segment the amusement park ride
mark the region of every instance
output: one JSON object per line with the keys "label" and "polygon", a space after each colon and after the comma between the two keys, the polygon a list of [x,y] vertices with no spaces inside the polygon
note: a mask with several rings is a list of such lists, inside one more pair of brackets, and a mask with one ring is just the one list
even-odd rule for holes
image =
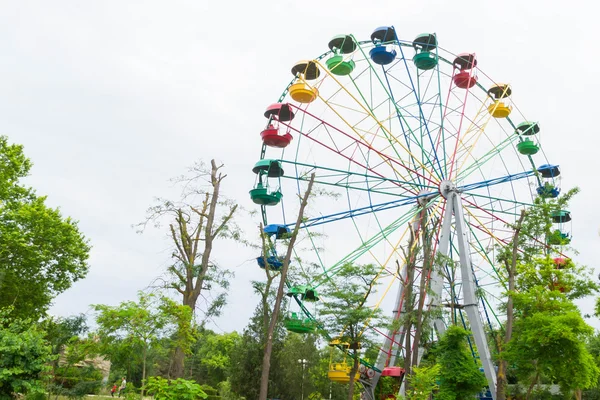
{"label": "amusement park ride", "polygon": [[[496,82],[480,71],[475,53],[454,54],[440,48],[436,34],[421,34],[411,41],[400,40],[394,27],[375,28],[369,40],[358,40],[352,35],[337,35],[328,42],[329,51],[313,59],[299,62],[291,67],[293,78],[276,103],[269,105],[264,114],[268,122],[261,133],[262,143],[259,161],[255,164],[256,184],[249,194],[253,202],[261,206],[264,229],[270,244],[269,254],[257,258],[260,267],[278,270],[283,266],[276,246],[293,228],[294,213],[310,175],[315,173],[315,184],[339,195],[339,199],[313,199],[313,216],[305,219],[301,227],[313,251],[294,262],[317,264],[323,273],[303,285],[288,282],[291,309],[285,321],[287,330],[299,333],[320,332],[330,339],[332,354],[328,377],[335,382],[349,383],[348,344],[336,339],[340,332],[324,332],[312,304],[321,301],[318,287],[335,278],[336,272],[347,263],[370,263],[378,265],[381,290],[371,293],[370,307],[387,309],[396,321],[406,314],[407,267],[425,275],[426,290],[414,285],[414,294],[427,310],[440,310],[429,322],[436,338],[443,334],[451,316],[473,332],[468,341],[473,355],[485,374],[490,390],[482,398],[495,398],[496,375],[485,333],[485,325],[501,324],[495,313],[503,283],[495,267],[496,249],[512,240],[510,225],[516,221],[522,208],[532,205],[535,196],[554,199],[560,194],[560,166],[548,163],[539,144],[540,124],[525,119],[513,102],[513,91],[510,85]],[[404,343],[413,343],[412,352],[424,353],[417,343],[404,341],[405,335],[415,336],[415,326],[404,332],[402,328],[381,329],[365,324],[365,335],[379,336],[380,356],[374,364],[362,359],[357,379],[364,387],[363,398],[375,400],[375,386],[382,375],[396,378],[400,392],[404,369],[396,363],[405,355]],[[428,271],[421,265],[405,262],[409,233],[416,233],[419,252],[430,251],[443,262]],[[570,212],[565,210],[552,214],[555,228],[546,245],[559,247],[570,243]],[[428,247],[423,243],[423,224],[432,233]],[[460,305],[447,312],[447,303]],[[348,255],[339,254],[340,249],[350,249]],[[565,259],[556,258],[557,269]],[[284,192],[289,199],[284,208]]]}

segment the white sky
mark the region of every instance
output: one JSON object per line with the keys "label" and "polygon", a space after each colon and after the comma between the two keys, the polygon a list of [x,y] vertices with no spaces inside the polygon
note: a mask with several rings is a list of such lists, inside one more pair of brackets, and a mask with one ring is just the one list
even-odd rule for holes
{"label": "white sky", "polygon": [[[196,160],[216,158],[227,165],[226,195],[253,209],[247,193],[255,180],[251,168],[260,155],[260,131],[264,125],[263,108],[276,100],[291,78],[290,69],[294,62],[322,54],[333,34],[352,33],[365,40],[376,26],[394,25],[400,38],[410,40],[421,32],[436,32],[441,46],[454,52],[477,52],[480,68],[494,79],[512,84],[514,101],[529,119],[540,121],[542,146],[551,161],[562,166],[563,187],[579,186],[583,191],[572,204],[574,245],[581,253],[576,260],[594,267],[599,243],[600,212],[597,206],[598,142],[596,135],[598,39],[597,6],[585,1],[345,1],[240,1],[234,2],[192,1],[14,1],[0,0],[0,133],[21,144],[35,164],[28,182],[54,206],[76,219],[93,246],[88,277],[57,298],[51,311],[59,316],[88,311],[88,304],[100,303],[113,304],[135,297],[170,261],[163,232],[152,230],[140,236],[130,226],[141,221],[154,196],[175,195],[168,179],[181,173]],[[219,330],[243,329],[256,304],[249,281],[262,276],[249,250],[219,246],[214,258],[235,272],[226,315],[216,322]],[[241,222],[253,237],[257,222],[244,217]]]}

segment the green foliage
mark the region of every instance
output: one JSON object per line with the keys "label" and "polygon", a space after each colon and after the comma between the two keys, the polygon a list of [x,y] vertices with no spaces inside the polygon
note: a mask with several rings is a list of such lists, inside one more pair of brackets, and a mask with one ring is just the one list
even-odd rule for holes
{"label": "green foliage", "polygon": [[[597,292],[599,288],[593,277],[589,268],[575,264],[572,260],[565,260],[560,269],[557,268],[553,259],[550,256],[540,257],[531,258],[528,262],[521,262],[517,264],[517,272],[516,287],[520,293],[526,293],[537,288],[543,288],[552,291],[558,291],[564,294],[566,298],[572,300],[582,298]],[[521,306],[525,306],[525,303],[521,302]],[[527,304],[535,304],[533,303],[527,302]]]}
{"label": "green foliage", "polygon": [[11,393],[30,393],[41,392],[43,388],[41,374],[49,370],[48,365],[52,359],[51,348],[44,342],[44,333],[29,319],[22,320],[15,318],[8,320],[7,316],[9,310],[0,310],[0,399],[7,399],[11,397]]}
{"label": "green foliage", "polygon": [[31,162],[24,156],[22,146],[9,144],[6,136],[0,136],[0,308],[13,307],[12,316],[22,318],[30,317],[35,320],[44,314],[53,298],[66,290],[76,281],[86,276],[89,267],[87,263],[90,247],[74,221],[63,217],[58,209],[49,208],[45,203],[46,198],[37,196],[33,189],[20,185],[20,180],[27,176],[31,167]]}
{"label": "green foliage", "polygon": [[171,346],[174,347],[179,347],[186,354],[190,354],[191,347],[196,340],[196,331],[193,325],[193,310],[189,306],[180,304],[167,297],[162,297],[160,300],[160,304],[159,311],[164,323],[170,323],[174,328]]}
{"label": "green foliage", "polygon": [[243,400],[244,398],[238,395],[232,390],[231,383],[229,380],[225,380],[227,381],[223,381],[218,384],[218,393],[221,399],[222,400]]}
{"label": "green foliage", "polygon": [[[316,345],[316,335],[303,335],[295,333],[288,333],[281,349],[278,353],[273,355],[278,359],[280,370],[278,376],[281,380],[279,396],[284,399],[297,399],[302,398],[302,393],[306,397],[316,389],[310,378],[310,371],[312,367],[319,363],[319,354]],[[304,371],[302,363],[298,360],[305,360]]]}
{"label": "green foliage", "polygon": [[98,332],[101,338],[101,352],[111,359],[119,359],[124,355],[137,353],[137,358],[141,363],[141,383],[145,380],[149,352],[160,343],[160,337],[166,333],[169,326],[176,331],[174,344],[179,345],[188,338],[181,335],[191,334],[190,322],[191,318],[191,309],[186,306],[177,305],[170,299],[149,294],[138,292],[138,302],[127,301],[115,307],[103,305],[93,305],[94,309],[98,312],[96,320],[99,326]]}
{"label": "green foliage", "polygon": [[368,330],[362,329],[367,322],[375,326],[381,326],[383,319],[380,308],[374,309],[365,304],[368,294],[373,291],[376,285],[376,279],[378,272],[374,265],[362,265],[344,264],[335,275],[335,282],[331,282],[325,288],[324,297],[326,301],[320,313],[323,317],[326,330],[330,332],[339,332],[340,334],[337,338],[342,342],[350,343],[350,345],[359,343],[366,349],[371,342],[369,337],[365,335]]}
{"label": "green foliage", "polygon": [[46,340],[52,347],[52,353],[58,355],[63,347],[69,343],[77,340],[79,336],[87,332],[88,328],[86,324],[86,317],[82,314],[77,315],[64,318],[62,317],[49,317],[42,322],[43,329],[46,333]]}
{"label": "green foliage", "polygon": [[58,366],[54,372],[55,376],[54,381],[61,384],[59,385],[66,389],[72,389],[78,387],[80,391],[84,391],[83,388],[85,388],[85,394],[94,394],[98,392],[100,388],[102,379],[102,373],[91,365],[82,367],[70,365]]}
{"label": "green foliage", "polygon": [[[268,296],[265,303],[261,302],[257,305],[255,312],[248,325],[244,330],[242,337],[236,344],[231,354],[229,377],[231,386],[236,393],[248,399],[255,399],[259,398],[262,359],[264,354],[266,330],[264,316],[265,310],[267,314],[267,325],[270,319],[270,301],[273,296]],[[273,337],[273,346],[270,371],[269,396],[277,399],[282,387],[288,383],[283,382],[280,375],[286,366],[281,365],[277,356],[283,347],[286,332],[282,324],[282,314],[280,313],[279,323],[276,325]]]}
{"label": "green foliage", "polygon": [[467,340],[468,332],[462,328],[454,325],[449,326],[442,338],[438,342],[434,350],[435,360],[440,369],[439,376],[439,390],[435,399],[446,400],[456,400],[471,399],[484,388],[487,384],[486,378],[473,361],[473,357],[467,347]]}
{"label": "green foliage", "polygon": [[219,383],[227,380],[231,365],[231,355],[237,345],[241,343],[241,337],[237,332],[217,334],[209,330],[202,329],[196,334],[197,340],[192,349],[192,353],[185,362],[187,366],[186,370],[190,371],[190,377],[201,383],[217,387]]}
{"label": "green foliage", "polygon": [[98,313],[96,321],[99,326],[98,332],[103,339],[108,340],[113,340],[119,338],[128,338],[134,343],[146,346],[155,340],[161,331],[168,323],[168,316],[156,303],[156,297],[152,295],[148,295],[141,292],[138,295],[138,302],[128,301],[114,307],[105,305],[93,305],[94,310]]}
{"label": "green foliage", "polygon": [[373,344],[372,338],[368,336],[369,329],[365,329],[367,324],[380,327],[385,324],[381,309],[372,307],[366,303],[369,296],[375,289],[379,272],[373,264],[363,265],[356,265],[349,263],[340,267],[335,276],[335,281],[329,281],[324,292],[326,300],[320,314],[324,317],[324,326],[327,331],[337,333],[336,339],[347,346],[350,355],[353,362],[351,367],[348,399],[352,399],[355,385],[353,379],[358,369],[360,353]]}
{"label": "green foliage", "polygon": [[514,335],[507,347],[506,357],[515,367],[519,381],[534,384],[541,375],[560,385],[562,393],[570,393],[574,390],[590,388],[597,384],[600,371],[593,358],[587,349],[585,343],[593,334],[593,329],[586,324],[575,305],[560,292],[548,290],[541,285],[515,295],[515,307],[520,316],[515,320]]}
{"label": "green foliage", "polygon": [[441,366],[437,364],[430,366],[413,367],[412,375],[407,378],[409,382],[410,391],[406,393],[406,400],[428,400],[433,392],[438,389],[439,386],[437,382],[438,376],[440,373]]}
{"label": "green foliage", "polygon": [[205,399],[209,396],[207,394],[200,385],[192,381],[183,379],[168,380],[161,377],[150,377],[146,385],[146,388],[149,394],[153,395],[155,400],[188,400]]}

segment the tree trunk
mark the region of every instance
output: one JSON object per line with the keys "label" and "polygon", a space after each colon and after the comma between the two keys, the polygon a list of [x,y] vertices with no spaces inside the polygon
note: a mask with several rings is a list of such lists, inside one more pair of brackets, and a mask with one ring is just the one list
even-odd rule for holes
{"label": "tree trunk", "polygon": [[354,358],[353,367],[352,367],[349,375],[350,381],[349,383],[348,400],[353,400],[354,391],[355,385],[355,381],[354,381],[356,374],[358,370],[358,365],[359,363],[358,356],[355,349],[354,354]]}
{"label": "tree trunk", "polygon": [[267,334],[267,338],[262,365],[260,389],[259,400],[267,400],[271,356],[273,344],[273,336],[279,315],[281,305],[284,294],[285,283],[294,245],[297,238],[301,223],[304,217],[304,211],[308,202],[308,198],[312,189],[315,177],[315,173],[312,173],[307,189],[302,199],[296,223],[288,245],[281,272],[279,285]]}
{"label": "tree trunk", "polygon": [[[414,266],[412,262],[408,262],[407,265],[407,283],[405,295],[406,307],[405,306],[406,314],[406,321],[403,328],[404,329],[405,341],[404,347],[405,351],[404,367],[405,371],[405,376],[410,376],[412,373],[412,349],[411,336],[410,332],[412,327],[412,315],[414,311],[413,287],[414,273]],[[406,389],[410,389],[408,379],[405,384]]]}
{"label": "tree trunk", "polygon": [[[185,352],[181,345],[178,345],[175,349],[171,358],[171,362],[170,377],[175,379],[180,378],[184,378],[185,372]],[[183,305],[187,306],[194,310],[196,305],[195,300],[188,297],[184,299]]]}
{"label": "tree trunk", "polygon": [[145,345],[143,349],[143,357],[142,376],[142,381],[141,394],[140,399],[142,399],[143,400],[146,382],[146,371],[147,351],[147,345]]}
{"label": "tree trunk", "polygon": [[[525,217],[525,210],[522,210],[513,235],[512,244],[512,256],[510,264],[506,260],[506,268],[508,276],[507,316],[504,339],[504,343],[499,345],[499,352],[501,356],[505,346],[511,340],[514,320],[514,306],[512,293],[514,292],[515,288],[516,265],[518,260],[519,242],[519,237],[523,221]],[[507,379],[506,375],[508,367],[508,362],[501,357],[498,367],[497,374],[496,400],[506,400],[506,395]]]}
{"label": "tree trunk", "polygon": [[538,371],[535,376],[533,380],[529,386],[526,396],[526,398],[527,400],[531,398],[531,394],[533,390],[533,389],[537,383],[540,375],[539,371]]}
{"label": "tree trunk", "polygon": [[419,354],[418,349],[420,345],[424,320],[423,311],[425,303],[426,285],[429,279],[432,264],[430,251],[431,249],[431,236],[427,227],[427,214],[425,210],[422,213],[420,226],[423,245],[423,265],[421,271],[419,290],[420,295],[417,307],[417,312],[415,334],[413,341],[413,346],[418,351],[413,351],[412,360],[412,366],[417,366]]}
{"label": "tree trunk", "polygon": [[171,373],[170,372],[171,377],[175,379],[184,377],[184,371],[185,353],[181,347],[177,346],[173,354],[172,358]]}

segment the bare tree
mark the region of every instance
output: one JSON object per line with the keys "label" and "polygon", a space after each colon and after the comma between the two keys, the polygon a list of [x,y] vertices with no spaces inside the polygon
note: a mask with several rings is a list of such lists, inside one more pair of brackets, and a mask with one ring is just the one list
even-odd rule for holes
{"label": "bare tree", "polygon": [[[189,307],[195,312],[200,303],[199,299],[205,300],[204,318],[218,315],[226,300],[226,290],[213,297],[209,293],[218,287],[227,288],[229,271],[218,267],[212,258],[214,242],[218,239],[229,238],[240,240],[240,233],[233,220],[234,215],[238,209],[238,205],[222,197],[221,186],[227,175],[221,172],[222,164],[218,166],[213,158],[209,167],[202,163],[198,163],[190,170],[191,175],[178,178],[175,182],[183,185],[182,199],[176,202],[159,198],[156,205],[149,208],[146,221],[139,226],[143,229],[150,220],[157,226],[166,218],[168,222],[168,233],[173,249],[172,255],[173,263],[168,267],[163,287],[174,290],[182,297],[182,304]],[[183,337],[177,339],[178,344],[172,356],[170,375],[176,378],[184,376],[184,360],[189,340]],[[182,325],[190,326],[190,321],[182,321]],[[184,326],[181,326],[180,337],[185,336],[183,332]]]}
{"label": "bare tree", "polygon": [[315,176],[312,172],[307,189],[302,198],[295,227],[290,236],[280,275],[280,279],[277,293],[275,301],[267,334],[262,366],[259,400],[267,400],[270,366],[271,356],[273,344],[273,335],[277,323],[284,294],[284,287],[294,246],[299,232],[300,227],[304,217],[304,211],[307,205],[310,194],[311,193]]}

